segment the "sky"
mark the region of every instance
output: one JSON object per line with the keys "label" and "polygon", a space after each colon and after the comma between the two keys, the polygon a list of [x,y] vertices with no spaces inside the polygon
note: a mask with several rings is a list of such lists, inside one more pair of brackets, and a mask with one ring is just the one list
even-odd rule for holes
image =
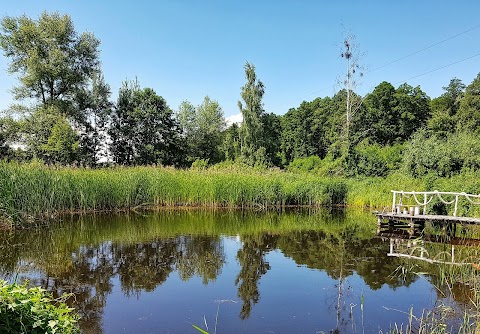
{"label": "sky", "polygon": [[[406,0],[400,1],[254,0],[228,0],[216,1],[202,0],[112,1],[86,0],[80,1],[19,0],[2,2],[0,15],[17,17],[23,15],[36,19],[44,11],[71,15],[77,33],[90,31],[101,41],[100,54],[104,76],[112,91],[111,99],[115,101],[122,82],[137,78],[141,86],[152,88],[167,101],[168,105],[175,111],[184,99],[198,106],[206,95],[219,102],[227,118],[239,113],[238,104],[241,88],[245,82],[244,66],[247,61],[255,65],[257,77],[265,84],[264,111],[281,115],[305,101],[310,101],[318,97],[332,96],[339,90],[338,79],[345,76],[346,62],[340,56],[340,47],[346,31],[354,34],[361,54],[360,62],[367,69],[356,91],[363,96],[383,81],[388,81],[396,87],[405,82],[413,86],[419,85],[431,98],[439,96],[452,78],[456,77],[469,85],[480,71],[480,1]],[[7,74],[9,60],[1,54],[0,59],[0,111],[13,103],[10,90],[16,83],[16,75]]]}

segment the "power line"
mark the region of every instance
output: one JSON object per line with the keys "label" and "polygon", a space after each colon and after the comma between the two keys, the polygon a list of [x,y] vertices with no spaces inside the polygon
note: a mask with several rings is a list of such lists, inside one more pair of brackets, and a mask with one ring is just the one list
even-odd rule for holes
{"label": "power line", "polygon": [[450,37],[431,45],[419,50],[407,55],[380,66],[366,72],[366,73],[370,73],[382,68],[386,67],[397,62],[422,52],[432,48],[445,42],[462,35],[467,33],[480,27],[480,23],[479,25],[459,33],[455,35]]}
{"label": "power line", "polygon": [[[376,71],[412,56],[420,53],[427,50],[460,36],[476,29],[480,27],[480,24],[471,28],[449,37],[445,39],[433,44],[402,57],[375,68],[366,72],[366,74]],[[395,84],[408,81],[428,74],[439,70],[470,59],[476,57],[480,54],[478,54],[461,60],[441,67],[421,74],[413,77],[406,80],[403,80],[399,82],[393,83]],[[333,89],[337,86],[334,84],[329,86],[313,92],[306,95],[306,96],[310,96],[314,94],[317,94],[324,91],[328,89]]]}
{"label": "power line", "polygon": [[441,67],[431,70],[404,80],[399,81],[394,83],[394,85],[401,83],[418,78],[419,77],[429,74],[448,67],[462,62],[476,57],[480,56],[480,53],[474,55],[460,60],[455,62],[450,63]]}

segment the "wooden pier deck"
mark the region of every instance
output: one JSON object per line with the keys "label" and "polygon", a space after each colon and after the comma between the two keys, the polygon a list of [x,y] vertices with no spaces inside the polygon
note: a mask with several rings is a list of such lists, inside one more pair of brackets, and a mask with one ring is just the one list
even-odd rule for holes
{"label": "wooden pier deck", "polygon": [[[390,229],[405,228],[409,229],[409,233],[412,237],[417,230],[423,230],[426,223],[437,224],[446,228],[448,232],[453,232],[454,237],[457,224],[468,225],[480,225],[480,218],[457,216],[459,205],[459,200],[462,199],[470,204],[476,205],[480,205],[480,195],[467,194],[463,193],[431,191],[427,192],[403,191],[398,191],[392,190],[393,196],[392,207],[391,211],[375,212],[377,218],[378,226],[377,233],[382,229],[386,228]],[[428,214],[429,211],[427,207],[435,197],[446,206],[451,206],[452,215],[446,215]]]}
{"label": "wooden pier deck", "polygon": [[480,218],[468,217],[463,217],[443,215],[427,215],[419,214],[421,215],[400,214],[389,212],[375,213],[375,214],[379,220],[379,223],[387,223],[390,221],[395,221],[399,223],[411,224],[413,223],[436,222],[456,223],[471,224],[480,224]]}

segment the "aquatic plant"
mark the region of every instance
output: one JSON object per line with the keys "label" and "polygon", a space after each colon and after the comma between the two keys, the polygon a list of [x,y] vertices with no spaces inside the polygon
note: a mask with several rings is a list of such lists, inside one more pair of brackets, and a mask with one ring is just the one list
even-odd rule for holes
{"label": "aquatic plant", "polygon": [[66,334],[81,333],[76,325],[78,318],[73,312],[72,308],[67,307],[62,298],[55,300],[44,290],[38,287],[28,288],[27,283],[21,285],[15,284],[9,284],[5,281],[0,281],[0,333],[13,333],[50,334],[59,333]]}
{"label": "aquatic plant", "polygon": [[44,218],[60,212],[84,212],[112,210],[135,209],[144,206],[186,206],[260,208],[277,207],[293,205],[307,205],[316,206],[346,204],[347,188],[342,179],[322,179],[312,175],[303,175],[288,173],[277,170],[260,171],[256,170],[182,170],[152,166],[148,167],[119,167],[96,169],[45,166],[37,163],[24,164],[0,162],[0,216],[16,223],[40,217]]}

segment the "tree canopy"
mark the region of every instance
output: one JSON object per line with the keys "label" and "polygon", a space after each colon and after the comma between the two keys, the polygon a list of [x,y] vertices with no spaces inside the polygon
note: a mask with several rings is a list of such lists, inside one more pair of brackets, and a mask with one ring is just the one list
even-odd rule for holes
{"label": "tree canopy", "polygon": [[318,97],[290,108],[281,116],[266,110],[263,101],[267,89],[256,73],[256,67],[250,62],[244,63],[245,83],[241,88],[238,106],[243,118],[242,123],[226,125],[223,108],[218,101],[207,95],[197,106],[184,100],[175,113],[169,107],[166,100],[152,88],[141,88],[138,81],[126,81],[119,90],[117,100],[112,102],[110,88],[102,73],[99,56],[100,41],[90,32],[77,32],[69,15],[44,12],[36,20],[25,16],[3,18],[1,22],[0,47],[9,62],[8,72],[17,76],[18,82],[11,92],[21,104],[12,106],[13,113],[0,118],[0,158],[21,160],[40,159],[49,164],[71,164],[93,166],[105,164],[135,165],[158,164],[182,167],[205,167],[225,161],[262,168],[276,166],[294,171],[306,170],[328,175],[353,175],[384,176],[400,168],[414,176],[434,175],[447,176],[480,168],[477,138],[480,131],[480,74],[468,85],[454,77],[443,88],[443,94],[432,99],[419,86],[413,87],[406,82],[396,87],[385,80],[364,96],[357,94],[355,88],[363,73],[358,50],[353,35],[347,35],[341,46],[341,55],[347,62],[347,71],[341,82],[343,88],[332,96]]}
{"label": "tree canopy", "polygon": [[26,16],[17,17],[6,17],[1,21],[2,32],[0,36],[0,45],[6,57],[10,59],[9,72],[18,75],[19,85],[12,90],[16,99],[32,98],[43,104],[60,103],[68,104],[72,102],[78,90],[86,85],[91,77],[99,68],[99,40],[91,33],[86,32],[78,35],[75,30],[70,16],[57,13],[50,14],[45,11],[36,21]]}

